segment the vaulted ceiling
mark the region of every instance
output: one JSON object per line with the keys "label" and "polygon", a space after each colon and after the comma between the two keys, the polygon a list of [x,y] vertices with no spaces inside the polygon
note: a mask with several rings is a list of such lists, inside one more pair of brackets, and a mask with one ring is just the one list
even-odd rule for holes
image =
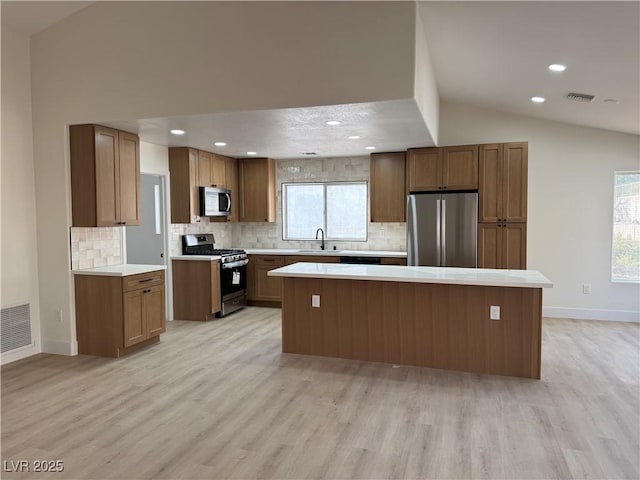
{"label": "vaulted ceiling", "polygon": [[[634,2],[446,2],[418,2],[417,13],[423,24],[431,61],[441,101],[465,104],[557,121],[636,134],[640,133],[640,3]],[[399,100],[346,105],[320,105],[316,107],[143,119],[125,119],[109,122],[112,126],[138,132],[145,141],[166,145],[183,144],[240,157],[251,151],[277,158],[300,157],[302,153],[314,152],[321,156],[358,155],[369,154],[364,146],[375,146],[376,151],[388,151],[433,144],[414,101]],[[2,23],[28,35],[32,35],[96,2],[4,2],[2,6]],[[596,95],[592,103],[576,103],[565,98],[568,91]],[[549,72],[547,66],[552,63],[566,64],[567,70],[560,74]],[[167,133],[170,128],[186,129],[188,137],[178,138]],[[328,128],[325,122],[334,119],[342,120],[342,126]],[[546,97],[544,104],[534,104],[529,99],[535,95]],[[226,141],[228,147],[216,148],[211,142]],[[360,139],[347,139],[355,134]]]}

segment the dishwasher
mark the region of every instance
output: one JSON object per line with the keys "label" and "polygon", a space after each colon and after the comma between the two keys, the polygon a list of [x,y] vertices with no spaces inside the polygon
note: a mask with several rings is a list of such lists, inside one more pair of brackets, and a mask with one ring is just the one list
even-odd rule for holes
{"label": "dishwasher", "polygon": [[340,264],[360,264],[381,265],[381,257],[357,256],[340,256]]}

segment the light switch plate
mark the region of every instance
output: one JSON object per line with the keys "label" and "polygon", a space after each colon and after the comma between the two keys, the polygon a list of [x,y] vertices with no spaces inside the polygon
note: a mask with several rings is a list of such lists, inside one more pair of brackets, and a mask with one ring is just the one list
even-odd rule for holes
{"label": "light switch plate", "polygon": [[500,306],[491,305],[490,308],[490,319],[493,320],[500,320]]}
{"label": "light switch plate", "polygon": [[312,307],[319,308],[320,306],[320,295],[312,295]]}

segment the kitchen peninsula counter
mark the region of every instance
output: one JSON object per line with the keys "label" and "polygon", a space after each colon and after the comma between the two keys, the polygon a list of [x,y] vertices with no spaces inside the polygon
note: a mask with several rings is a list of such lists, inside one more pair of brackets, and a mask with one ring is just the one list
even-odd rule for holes
{"label": "kitchen peninsula counter", "polygon": [[120,264],[118,265],[114,265],[98,267],[86,269],[76,269],[71,271],[72,274],[77,275],[104,276],[110,276],[123,277],[159,271],[162,270],[166,270],[166,265],[125,264]]}
{"label": "kitchen peninsula counter", "polygon": [[[298,263],[269,271],[268,276],[283,277],[282,323],[283,337],[283,352],[334,357],[482,373],[540,378],[541,368],[542,289],[552,287],[552,283],[539,272],[530,270],[510,270],[305,263]],[[499,319],[491,319],[491,310],[498,314]]]}

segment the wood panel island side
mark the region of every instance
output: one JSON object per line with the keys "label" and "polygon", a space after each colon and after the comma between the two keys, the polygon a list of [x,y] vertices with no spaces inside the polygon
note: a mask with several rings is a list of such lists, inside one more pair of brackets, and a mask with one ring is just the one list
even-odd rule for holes
{"label": "wood panel island side", "polygon": [[[282,352],[343,358],[539,379],[541,374],[541,341],[542,289],[553,287],[552,283],[539,272],[531,270],[504,270],[437,267],[413,267],[382,265],[359,265],[308,263],[297,263],[270,271],[268,275],[283,278],[282,324]],[[491,320],[491,306],[500,307],[498,320]]]}

